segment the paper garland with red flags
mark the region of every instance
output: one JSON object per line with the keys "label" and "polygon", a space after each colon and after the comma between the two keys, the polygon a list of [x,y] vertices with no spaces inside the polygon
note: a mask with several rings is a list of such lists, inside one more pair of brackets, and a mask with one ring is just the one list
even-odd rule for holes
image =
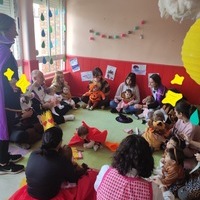
{"label": "paper garland with red flags", "polygon": [[[112,34],[108,33],[108,34],[102,32],[104,31],[99,31],[99,30],[97,31],[93,29],[89,29],[90,36],[89,39],[90,40],[94,41],[95,40],[95,36],[98,37],[105,39],[107,38],[108,39],[121,39],[126,38],[129,36],[127,35],[133,34],[133,33],[138,31],[138,30],[142,29],[142,28],[146,23],[146,21],[145,20],[141,20],[140,23],[140,25],[137,25],[132,28],[129,30],[124,32],[124,31],[121,33],[116,34]],[[140,39],[144,39],[144,34],[142,33],[140,33],[139,36]]]}

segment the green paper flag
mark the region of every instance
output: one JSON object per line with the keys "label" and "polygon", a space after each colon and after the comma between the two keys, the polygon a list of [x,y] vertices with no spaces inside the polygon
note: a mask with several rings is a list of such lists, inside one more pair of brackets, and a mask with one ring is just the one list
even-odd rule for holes
{"label": "green paper flag", "polygon": [[41,18],[40,16],[41,21],[44,21],[45,19],[43,13],[41,13]]}
{"label": "green paper flag", "polygon": [[44,48],[45,48],[45,42],[43,40],[41,47]]}
{"label": "green paper flag", "polygon": [[49,27],[49,32],[52,33],[53,31],[51,24]]}
{"label": "green paper flag", "polygon": [[50,62],[50,64],[53,64],[53,59],[51,57]]}
{"label": "green paper flag", "polygon": [[66,26],[65,24],[63,28],[64,32],[66,32]]}
{"label": "green paper flag", "polygon": [[0,0],[0,4],[4,5],[3,4],[3,0]]}

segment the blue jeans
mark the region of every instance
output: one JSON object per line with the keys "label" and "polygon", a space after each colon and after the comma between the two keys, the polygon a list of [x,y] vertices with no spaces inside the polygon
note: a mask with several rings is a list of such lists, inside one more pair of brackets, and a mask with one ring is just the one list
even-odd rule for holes
{"label": "blue jeans", "polygon": [[[125,109],[123,109],[123,113],[124,112],[128,114],[132,114],[137,112],[139,110],[135,108],[134,109],[134,105],[130,105],[132,106],[129,106]],[[110,103],[110,108],[112,109],[117,107],[118,103],[117,103],[113,100],[111,100]]]}

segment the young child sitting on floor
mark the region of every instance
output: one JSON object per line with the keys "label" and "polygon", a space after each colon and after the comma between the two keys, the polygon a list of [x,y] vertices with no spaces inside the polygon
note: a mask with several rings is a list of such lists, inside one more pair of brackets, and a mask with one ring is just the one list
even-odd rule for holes
{"label": "young child sitting on floor", "polygon": [[164,160],[164,164],[162,170],[162,174],[161,176],[153,177],[153,182],[154,182],[161,188],[163,187],[172,191],[175,196],[177,196],[177,191],[183,184],[185,180],[185,174],[183,165],[184,159],[183,149],[173,147],[166,150],[166,154]]}
{"label": "young child sitting on floor", "polygon": [[127,89],[124,93],[123,91],[121,95],[122,99],[118,104],[116,108],[117,111],[120,112],[127,108],[134,103],[135,99],[135,97],[131,89]]}
{"label": "young child sitting on floor", "polygon": [[54,86],[47,88],[46,92],[48,92],[45,95],[44,100],[45,104],[47,102],[53,102],[54,104],[54,105],[51,109],[51,111],[53,114],[58,116],[59,114],[55,111],[55,107],[59,107],[57,108],[62,109],[64,108],[64,106],[60,104],[61,100],[62,100],[62,96],[61,95],[57,95],[55,92],[55,90]]}
{"label": "young child sitting on floor", "polygon": [[85,96],[89,96],[89,100],[88,103],[86,107],[87,109],[92,110],[97,107],[99,103],[101,100],[105,100],[105,94],[100,90],[101,86],[100,83],[94,82],[92,82],[89,86],[89,91],[82,95]]}
{"label": "young child sitting on floor", "polygon": [[73,99],[72,98],[71,91],[70,93],[69,87],[65,86],[63,87],[63,91],[61,95],[62,95],[62,97],[63,101],[70,105],[72,108],[73,109],[77,109],[75,105],[75,103]]}
{"label": "young child sitting on floor", "polygon": [[156,175],[161,175],[162,173],[162,168],[164,164],[165,158],[165,157],[167,154],[167,149],[173,148],[177,148],[184,149],[185,147],[185,141],[178,138],[179,137],[173,136],[166,142],[166,147],[161,159],[159,165],[154,171],[153,173]]}
{"label": "young child sitting on floor", "polygon": [[149,120],[147,129],[145,131],[142,135],[149,144],[152,149],[156,151],[156,150],[160,150],[161,145],[167,132],[166,127],[164,121],[164,116],[162,112],[158,110],[154,111],[154,112],[151,120]]}
{"label": "young child sitting on floor", "polygon": [[[151,117],[152,119],[152,117],[154,110],[152,109],[145,108],[141,109],[143,110],[141,114],[137,115],[133,114],[133,118],[134,117],[138,119],[144,119],[145,122],[149,120]],[[147,106],[148,108],[148,105],[154,102],[154,98],[152,96],[148,96],[143,100],[143,104],[144,102]]]}
{"label": "young child sitting on floor", "polygon": [[82,120],[82,125],[78,128],[76,133],[72,138],[69,143],[69,145],[80,144],[78,143],[83,143],[83,147],[86,148],[93,148],[95,152],[96,151],[100,148],[100,145],[104,143],[106,140],[107,134],[107,130],[101,131],[94,127],[90,127],[83,121]]}

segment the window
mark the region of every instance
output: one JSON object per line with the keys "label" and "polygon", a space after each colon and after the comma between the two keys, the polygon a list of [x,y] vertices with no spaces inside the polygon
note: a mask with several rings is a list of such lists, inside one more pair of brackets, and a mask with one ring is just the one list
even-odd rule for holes
{"label": "window", "polygon": [[33,0],[33,13],[34,17],[35,39],[35,43],[37,54],[37,59],[39,62],[39,69],[45,74],[53,72],[57,70],[63,70],[65,65],[65,27],[65,0]]}
{"label": "window", "polygon": [[0,1],[0,12],[8,15],[12,17],[16,20],[16,25],[17,31],[19,35],[16,39],[14,44],[12,45],[11,49],[17,61],[19,67],[18,72],[19,70],[19,76],[22,72],[22,52],[20,46],[22,46],[21,42],[19,20],[17,13],[18,12],[17,10],[16,1],[12,0],[2,0],[4,1]]}

